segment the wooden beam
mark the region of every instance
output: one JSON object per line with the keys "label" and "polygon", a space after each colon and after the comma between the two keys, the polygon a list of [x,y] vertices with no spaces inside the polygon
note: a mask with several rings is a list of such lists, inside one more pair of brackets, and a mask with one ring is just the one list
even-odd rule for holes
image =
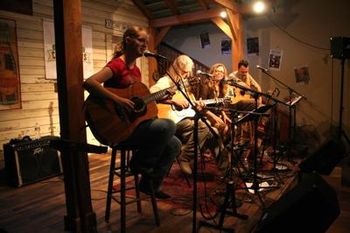
{"label": "wooden beam", "polygon": [[217,25],[231,40],[233,40],[233,36],[230,28],[226,22],[221,18],[220,17],[216,17],[211,19],[213,23]]}
{"label": "wooden beam", "polygon": [[211,19],[212,18],[218,17],[222,9],[218,8],[214,8],[214,9],[199,11],[192,13],[185,14],[174,16],[164,18],[160,19],[150,20],[150,26],[156,28],[170,26],[185,24],[195,23],[196,22],[207,21]]}
{"label": "wooden beam", "polygon": [[[157,63],[156,59],[154,59],[150,58],[152,59],[148,59],[148,71],[149,75],[148,79],[149,83],[149,86],[153,85],[155,82],[153,78],[153,74],[157,71]],[[149,40],[148,49],[151,51],[155,51],[156,49],[156,44],[157,32],[155,28],[150,27],[149,30]]]}
{"label": "wooden beam", "polygon": [[240,29],[238,23],[238,15],[233,13],[230,9],[226,9],[227,16],[228,22],[228,24],[231,30],[234,39],[237,40],[239,36],[238,36]]}
{"label": "wooden beam", "polygon": [[154,46],[156,49],[161,42],[165,36],[171,28],[170,26],[166,27],[161,28],[161,29],[157,34],[155,38],[155,42]]}
{"label": "wooden beam", "polygon": [[237,69],[239,60],[241,60],[243,57],[243,35],[242,20],[242,16],[238,14],[235,21],[237,25],[237,40],[234,40],[232,44],[233,57],[232,58],[232,66],[234,70]]}
{"label": "wooden beam", "polygon": [[[81,0],[71,0],[69,1],[53,0],[54,12],[55,37],[56,51],[57,79],[59,109],[60,131],[61,138],[67,140],[80,143],[86,143],[85,119],[82,111],[84,102],[83,80],[82,47],[82,31],[81,8]],[[72,232],[96,232],[96,216],[92,209],[89,170],[87,153],[79,151],[75,148],[68,148],[60,152],[63,166],[67,214],[65,217],[65,230]]]}
{"label": "wooden beam", "polygon": [[196,0],[198,4],[202,7],[203,10],[208,10],[209,8],[208,4],[203,0]]}
{"label": "wooden beam", "polygon": [[142,13],[146,18],[150,19],[152,18],[152,14],[146,7],[144,3],[144,1],[140,0],[132,0],[132,1],[134,4]]}
{"label": "wooden beam", "polygon": [[240,7],[231,0],[213,0],[214,3],[216,3],[225,8],[227,8],[231,10],[236,14],[240,12]]}
{"label": "wooden beam", "polygon": [[171,10],[172,14],[176,15],[180,14],[179,13],[177,6],[177,3],[173,0],[164,0],[166,5],[167,5],[170,10]]}

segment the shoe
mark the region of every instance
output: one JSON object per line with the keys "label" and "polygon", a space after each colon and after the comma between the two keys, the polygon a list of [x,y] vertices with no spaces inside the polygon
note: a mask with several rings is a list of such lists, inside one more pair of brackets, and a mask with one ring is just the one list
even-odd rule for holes
{"label": "shoe", "polygon": [[[140,182],[139,187],[139,191],[147,195],[151,195],[152,193],[150,186]],[[155,197],[158,199],[165,200],[165,199],[169,199],[172,197],[166,193],[165,193],[162,191],[156,191],[158,192],[154,192]]]}
{"label": "shoe", "polygon": [[192,170],[190,166],[190,162],[182,161],[180,161],[179,164],[180,168],[182,171],[184,173],[188,175],[191,175],[192,174]]}
{"label": "shoe", "polygon": [[170,195],[162,191],[157,191],[159,192],[155,192],[155,197],[162,200],[170,199],[171,197]]}
{"label": "shoe", "polygon": [[154,172],[153,168],[148,168],[140,165],[136,162],[133,161],[135,160],[131,160],[130,163],[130,169],[133,174],[141,174],[149,177],[153,177],[153,172]]}

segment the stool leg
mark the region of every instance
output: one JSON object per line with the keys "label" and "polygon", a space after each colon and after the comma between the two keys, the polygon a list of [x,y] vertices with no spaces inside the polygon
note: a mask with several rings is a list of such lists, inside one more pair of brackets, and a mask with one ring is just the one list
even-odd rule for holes
{"label": "stool leg", "polygon": [[113,149],[112,152],[110,167],[108,184],[107,193],[106,204],[105,217],[105,221],[109,223],[111,205],[112,193],[114,176],[115,166],[115,162],[116,158],[117,150]]}
{"label": "stool leg", "polygon": [[120,193],[120,211],[121,211],[120,215],[121,233],[125,233],[126,231],[126,192],[125,188],[126,182],[126,163],[126,152],[125,150],[121,150],[120,169],[121,169],[120,180],[120,186],[121,184]]}
{"label": "stool leg", "polygon": [[141,201],[140,192],[138,186],[139,182],[139,178],[138,174],[134,174],[135,187],[135,191],[137,200],[137,209],[138,213],[141,213],[142,211]]}
{"label": "stool leg", "polygon": [[153,184],[153,181],[150,182],[151,190],[151,200],[154,214],[155,218],[155,222],[157,226],[160,226],[159,213],[158,214],[157,202],[155,196],[155,192]]}

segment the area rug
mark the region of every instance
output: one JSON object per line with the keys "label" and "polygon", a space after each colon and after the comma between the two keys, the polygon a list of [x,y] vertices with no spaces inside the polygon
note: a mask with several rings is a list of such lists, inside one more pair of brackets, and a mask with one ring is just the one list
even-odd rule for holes
{"label": "area rug", "polygon": [[[212,217],[217,211],[217,206],[224,201],[225,185],[221,179],[221,175],[216,166],[215,161],[212,160],[199,162],[198,167],[197,196],[197,203],[196,210],[201,211],[203,215],[208,216],[208,218]],[[175,161],[169,173],[163,181],[162,190],[171,196],[171,198],[166,200],[157,200],[165,204],[172,214],[177,215],[185,215],[191,213],[193,209],[193,176],[187,176],[187,181],[178,164]],[[127,187],[132,186],[134,182],[133,179],[127,179]],[[119,183],[116,183],[113,188],[117,191],[119,188]],[[134,195],[134,191],[128,191],[126,195]]]}

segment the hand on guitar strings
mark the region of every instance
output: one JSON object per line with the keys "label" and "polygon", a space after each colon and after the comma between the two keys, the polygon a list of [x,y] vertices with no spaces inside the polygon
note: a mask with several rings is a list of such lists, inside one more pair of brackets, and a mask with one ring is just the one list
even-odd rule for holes
{"label": "hand on guitar strings", "polygon": [[181,99],[174,99],[176,100],[172,100],[172,106],[176,111],[180,111],[189,107],[189,104],[187,100]]}
{"label": "hand on guitar strings", "polygon": [[134,110],[135,106],[135,104],[132,100],[118,96],[116,95],[114,100],[116,103],[117,104],[128,109],[133,110]]}

